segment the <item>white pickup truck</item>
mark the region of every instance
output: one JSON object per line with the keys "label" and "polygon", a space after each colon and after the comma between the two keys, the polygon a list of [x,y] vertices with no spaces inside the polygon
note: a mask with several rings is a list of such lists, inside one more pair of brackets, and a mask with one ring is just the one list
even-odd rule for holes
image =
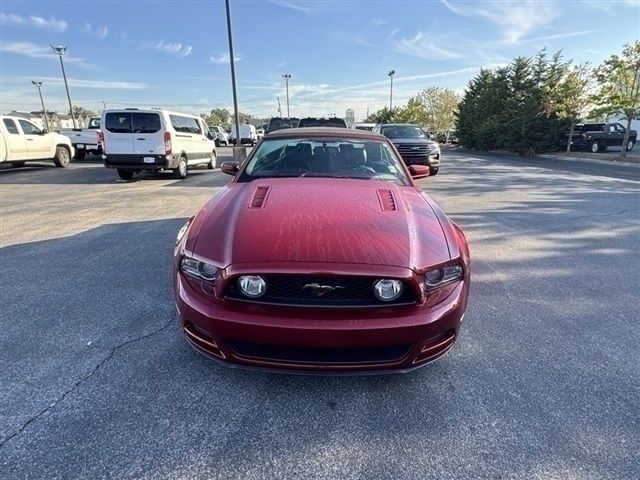
{"label": "white pickup truck", "polygon": [[24,166],[26,161],[51,160],[59,167],[66,167],[75,153],[72,145],[68,137],[55,133],[42,130],[32,123],[22,118],[9,116],[0,116],[0,164],[8,162],[17,167]]}
{"label": "white pickup truck", "polygon": [[103,151],[103,146],[102,133],[100,129],[100,117],[92,117],[88,123],[87,128],[81,129],[61,129],[60,133],[68,137],[76,151],[74,159],[83,160],[87,153],[95,155],[102,155]]}

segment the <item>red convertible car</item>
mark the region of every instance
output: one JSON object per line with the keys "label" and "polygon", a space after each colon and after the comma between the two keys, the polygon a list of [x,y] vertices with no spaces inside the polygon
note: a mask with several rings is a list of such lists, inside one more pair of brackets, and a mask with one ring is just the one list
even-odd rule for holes
{"label": "red convertible car", "polygon": [[412,180],[428,176],[428,166],[405,166],[393,144],[383,136],[356,130],[324,128],[286,129],[265,136],[242,164],[223,162],[221,171],[235,176],[179,232],[175,251],[174,274],[175,299],[187,341],[200,352],[227,364],[265,369],[315,373],[356,373],[411,370],[443,355],[452,347],[458,334],[467,303],[469,287],[469,250],[463,233]]}

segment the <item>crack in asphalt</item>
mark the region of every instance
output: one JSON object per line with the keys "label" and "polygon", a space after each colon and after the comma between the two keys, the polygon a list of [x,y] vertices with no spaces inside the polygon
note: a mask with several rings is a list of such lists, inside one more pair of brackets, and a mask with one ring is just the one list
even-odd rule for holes
{"label": "crack in asphalt", "polygon": [[68,395],[72,393],[83,383],[95,375],[113,356],[119,349],[128,345],[151,337],[169,328],[176,317],[172,317],[169,321],[159,328],[153,331],[148,333],[123,342],[113,347],[105,357],[99,362],[85,375],[77,381],[56,400],[30,418],[20,427],[17,430],[0,441],[0,449],[4,447],[7,442],[21,433],[31,424],[47,413],[49,410],[64,400]]}

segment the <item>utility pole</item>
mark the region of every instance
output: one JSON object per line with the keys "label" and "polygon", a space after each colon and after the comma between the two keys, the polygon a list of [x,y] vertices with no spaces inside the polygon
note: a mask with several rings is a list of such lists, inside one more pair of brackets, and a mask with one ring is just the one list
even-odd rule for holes
{"label": "utility pole", "polygon": [[228,37],[232,86],[234,109],[234,118],[236,130],[235,134],[236,140],[234,148],[234,159],[238,161],[243,161],[246,156],[246,149],[241,146],[241,136],[239,126],[240,125],[236,86],[235,69],[235,61],[233,51],[233,45],[232,32],[230,8],[229,0],[225,0]]}
{"label": "utility pole", "polygon": [[32,84],[36,86],[38,90],[41,102],[44,120],[46,130],[49,131],[49,126],[47,114],[44,103],[42,94],[41,89],[43,82],[39,81],[32,81]]}
{"label": "utility pole", "polygon": [[390,70],[392,71],[389,71],[388,75],[390,78],[390,97],[389,110],[391,111],[393,107],[392,98],[393,100],[393,78],[395,74],[395,70]]}
{"label": "utility pole", "polygon": [[287,111],[287,119],[291,118],[290,117],[289,102],[289,87],[288,85],[290,77],[291,79],[291,74],[286,73],[288,74],[284,74],[281,76],[285,79],[286,89]]}
{"label": "utility pole", "polygon": [[282,116],[281,106],[280,102],[279,97],[275,97],[277,98],[278,108],[279,117],[281,118]]}
{"label": "utility pole", "polygon": [[73,110],[72,102],[70,96],[68,84],[64,67],[62,56],[66,54],[67,47],[60,45],[56,46],[50,45],[55,53],[59,55],[63,76],[65,86],[71,115],[74,129],[77,128],[75,114]]}

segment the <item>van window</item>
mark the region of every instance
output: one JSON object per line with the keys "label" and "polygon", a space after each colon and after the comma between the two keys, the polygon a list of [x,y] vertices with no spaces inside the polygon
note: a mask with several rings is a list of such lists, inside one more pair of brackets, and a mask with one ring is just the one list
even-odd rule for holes
{"label": "van window", "polygon": [[155,113],[145,113],[141,112],[139,113],[132,113],[132,125],[133,133],[154,133],[158,132],[161,128],[161,124],[159,114]]}
{"label": "van window", "polygon": [[201,134],[202,132],[198,121],[194,118],[186,117],[175,115],[170,115],[170,120],[173,127],[176,132],[196,134]]}
{"label": "van window", "polygon": [[7,130],[10,134],[19,134],[19,132],[17,126],[13,120],[11,119],[7,118],[3,119],[4,124]]}
{"label": "van window", "polygon": [[113,133],[132,133],[131,117],[131,113],[127,112],[110,112],[105,115],[105,129]]}

